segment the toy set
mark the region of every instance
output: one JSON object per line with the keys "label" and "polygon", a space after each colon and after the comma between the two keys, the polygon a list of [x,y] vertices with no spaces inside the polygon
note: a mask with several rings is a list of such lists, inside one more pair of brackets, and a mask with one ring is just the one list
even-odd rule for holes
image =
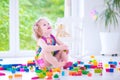
{"label": "toy set", "polygon": [[[7,71],[11,72],[11,75],[8,75],[8,79],[11,80],[22,80],[22,76],[23,76],[22,74],[18,74],[18,72],[35,72],[36,74],[36,76],[35,77],[31,77],[31,80],[60,80],[61,77],[70,76],[80,76],[84,75],[88,77],[92,77],[94,74],[98,74],[100,76],[104,75],[103,72],[104,70],[107,73],[114,73],[116,71],[120,72],[120,66],[119,68],[120,63],[115,61],[109,60],[111,61],[107,61],[109,62],[104,64],[103,63],[96,60],[94,56],[90,56],[91,59],[87,62],[88,63],[82,61],[70,62],[72,61],[67,62],[67,64],[62,68],[57,68],[45,67],[41,69],[41,68],[36,65],[34,60],[28,60],[26,64],[0,64],[0,71]],[[6,74],[1,72],[0,75],[1,76],[6,76]]]}

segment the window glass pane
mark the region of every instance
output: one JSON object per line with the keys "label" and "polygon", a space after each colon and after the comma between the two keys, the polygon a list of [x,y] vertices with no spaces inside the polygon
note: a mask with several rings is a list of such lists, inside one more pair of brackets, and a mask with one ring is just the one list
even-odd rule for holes
{"label": "window glass pane", "polygon": [[24,0],[19,0],[19,7],[20,5],[19,11],[20,27],[20,49],[25,50],[30,50],[35,49],[36,45],[35,41],[32,37],[32,27],[35,21],[36,20],[40,17],[44,16],[47,17],[51,20],[52,20],[53,25],[58,17],[63,17],[64,15],[64,0],[26,0],[22,1]]}
{"label": "window glass pane", "polygon": [[9,0],[1,0],[0,3],[0,51],[8,51],[9,49]]}

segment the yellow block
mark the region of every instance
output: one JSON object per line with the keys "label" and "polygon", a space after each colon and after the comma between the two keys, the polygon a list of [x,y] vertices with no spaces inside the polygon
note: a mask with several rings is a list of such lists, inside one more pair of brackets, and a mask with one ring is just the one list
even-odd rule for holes
{"label": "yellow block", "polygon": [[9,75],[8,78],[11,79],[14,77],[11,75]]}
{"label": "yellow block", "polygon": [[104,64],[105,69],[106,68],[109,68],[109,64]]}
{"label": "yellow block", "polygon": [[91,56],[89,57],[91,58],[95,58],[95,56],[93,55]]}

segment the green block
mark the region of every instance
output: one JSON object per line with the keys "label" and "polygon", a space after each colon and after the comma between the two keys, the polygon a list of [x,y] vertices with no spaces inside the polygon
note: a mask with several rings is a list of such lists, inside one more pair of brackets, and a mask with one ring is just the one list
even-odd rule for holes
{"label": "green block", "polygon": [[34,72],[39,73],[43,72],[41,71],[43,70],[37,70]]}
{"label": "green block", "polygon": [[25,69],[29,67],[25,66],[24,66]]}
{"label": "green block", "polygon": [[87,75],[89,72],[90,71],[82,70],[82,74]]}
{"label": "green block", "polygon": [[73,71],[78,71],[79,69],[79,67],[75,67],[74,66]]}
{"label": "green block", "polygon": [[56,74],[55,73],[54,78],[59,78],[59,76],[60,75]]}
{"label": "green block", "polygon": [[102,69],[94,69],[94,72],[97,73],[102,73]]}
{"label": "green block", "polygon": [[40,78],[45,78],[46,75],[43,73],[39,73],[38,76]]}

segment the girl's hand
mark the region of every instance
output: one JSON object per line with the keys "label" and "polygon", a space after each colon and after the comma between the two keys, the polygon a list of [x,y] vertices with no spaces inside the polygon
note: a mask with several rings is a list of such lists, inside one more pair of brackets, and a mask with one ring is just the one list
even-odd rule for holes
{"label": "girl's hand", "polygon": [[69,51],[68,46],[64,44],[65,48],[63,51],[67,53],[68,55]]}

